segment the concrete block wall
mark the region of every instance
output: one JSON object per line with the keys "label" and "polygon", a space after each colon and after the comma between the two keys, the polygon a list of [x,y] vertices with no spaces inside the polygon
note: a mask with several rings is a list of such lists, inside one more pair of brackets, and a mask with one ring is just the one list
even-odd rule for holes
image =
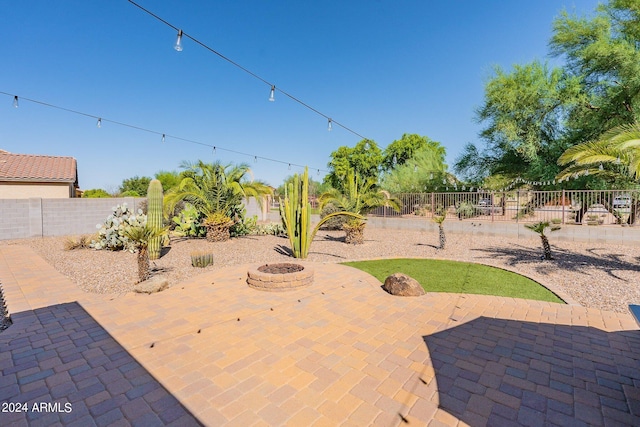
{"label": "concrete block wall", "polygon": [[16,239],[26,237],[30,235],[29,199],[2,199],[0,202],[0,239]]}
{"label": "concrete block wall", "polygon": [[66,199],[42,199],[38,198],[24,199],[0,199],[0,240],[14,239],[34,237],[84,234],[94,234],[97,230],[96,225],[103,222],[117,204],[127,203],[128,207],[137,210],[145,199],[141,198],[125,197],[127,198],[84,199],[80,198]]}

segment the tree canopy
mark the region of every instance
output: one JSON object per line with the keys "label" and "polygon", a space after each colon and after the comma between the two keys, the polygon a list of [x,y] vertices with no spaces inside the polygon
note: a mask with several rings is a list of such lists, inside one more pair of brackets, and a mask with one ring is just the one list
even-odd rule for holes
{"label": "tree canopy", "polygon": [[[480,148],[475,144],[468,144],[463,153],[456,161],[454,169],[469,179],[479,181],[487,176],[499,174],[512,179],[518,176],[531,181],[551,182],[561,170],[555,161],[570,147],[590,141],[598,141],[603,133],[618,126],[637,122],[640,103],[640,2],[636,0],[610,0],[608,4],[599,6],[592,17],[582,17],[563,12],[553,23],[553,35],[549,44],[551,54],[563,60],[564,66],[550,69],[546,64],[536,61],[523,65],[516,65],[508,72],[497,67],[485,87],[485,100],[475,116],[484,126],[480,136],[485,148]],[[583,175],[567,185],[600,189],[607,181],[607,174]]]}
{"label": "tree canopy", "polygon": [[443,160],[446,153],[445,148],[438,142],[432,140],[426,136],[421,136],[417,134],[405,134],[399,140],[395,140],[385,148],[383,153],[382,170],[388,172],[397,167],[405,164],[408,160],[412,158],[417,151],[427,146],[437,156],[441,156]]}
{"label": "tree canopy", "polygon": [[128,195],[142,197],[146,197],[148,188],[151,178],[143,176],[143,177],[134,176],[134,177],[123,180],[123,181],[119,189],[120,193],[125,193]]}
{"label": "tree canopy", "polygon": [[379,173],[383,158],[382,152],[376,143],[372,140],[363,139],[352,148],[345,146],[341,146],[335,151],[331,153],[331,159],[328,164],[329,172],[324,179],[324,183],[329,184],[332,188],[340,189],[344,188],[344,182],[349,170],[352,169],[364,180],[373,180],[377,182]]}

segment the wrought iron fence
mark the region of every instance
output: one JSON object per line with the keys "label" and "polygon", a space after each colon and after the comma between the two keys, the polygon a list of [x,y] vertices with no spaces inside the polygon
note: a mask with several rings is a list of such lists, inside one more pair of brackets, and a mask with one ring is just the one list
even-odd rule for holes
{"label": "wrought iron fence", "polygon": [[371,211],[368,215],[383,217],[422,217],[431,218],[437,214],[461,220],[527,222],[547,221],[551,223],[562,224],[606,225],[615,224],[635,224],[640,213],[640,190],[573,190],[539,191],[477,192],[435,193],[403,193],[395,196],[403,203],[400,212],[387,207],[381,207]]}

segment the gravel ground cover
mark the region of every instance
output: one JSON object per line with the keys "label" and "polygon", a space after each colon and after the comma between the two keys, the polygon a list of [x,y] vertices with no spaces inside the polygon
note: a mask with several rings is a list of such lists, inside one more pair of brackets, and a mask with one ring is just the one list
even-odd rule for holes
{"label": "gravel ground cover", "polygon": [[[475,262],[502,268],[528,276],[558,293],[566,295],[586,307],[628,313],[628,304],[640,304],[640,255],[637,247],[581,242],[556,242],[550,237],[555,260],[541,261],[542,250],[539,237],[533,233],[530,239],[447,234],[447,249],[437,250],[438,239],[437,232],[380,229],[368,227],[365,232],[365,244],[354,246],[343,243],[344,232],[320,231],[311,246],[308,261],[336,263],[348,261],[392,257],[420,257]],[[160,259],[152,262],[153,273],[166,275],[173,286],[190,277],[224,266],[251,263],[291,262],[288,239],[274,236],[247,236],[220,243],[210,243],[205,240],[173,238]],[[73,280],[83,291],[99,293],[123,293],[131,291],[137,279],[136,255],[128,252],[97,251],[92,249],[64,250],[65,236],[9,241],[0,241],[0,245],[27,244],[59,271]],[[191,267],[190,253],[196,251],[211,251],[214,255],[214,264],[203,269]]]}

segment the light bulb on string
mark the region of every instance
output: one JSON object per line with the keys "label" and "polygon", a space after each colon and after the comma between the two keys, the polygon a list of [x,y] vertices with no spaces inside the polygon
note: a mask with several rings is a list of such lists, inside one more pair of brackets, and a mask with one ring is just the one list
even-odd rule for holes
{"label": "light bulb on string", "polygon": [[433,180],[434,176],[433,173],[430,173],[430,178],[428,179]]}
{"label": "light bulb on string", "polygon": [[599,166],[599,170],[602,171],[603,171],[604,167],[603,168],[602,162]]}
{"label": "light bulb on string", "polygon": [[165,143],[165,134],[162,134],[162,143]]}
{"label": "light bulb on string", "polygon": [[414,172],[417,172],[418,168],[417,165],[414,165]]}
{"label": "light bulb on string", "polygon": [[96,125],[97,128],[101,128],[101,118],[98,118]]}
{"label": "light bulb on string", "polygon": [[269,101],[274,102],[275,100],[275,85],[272,85],[271,88],[270,92]]}
{"label": "light bulb on string", "polygon": [[443,179],[442,183],[443,181],[443,184],[446,184],[446,179]]}
{"label": "light bulb on string", "polygon": [[182,30],[178,30],[178,32],[176,42],[174,46],[174,49],[179,52],[180,52],[183,50],[182,41],[183,32]]}
{"label": "light bulb on string", "polygon": [[291,170],[291,165],[289,162],[288,166],[288,170]]}
{"label": "light bulb on string", "polygon": [[586,170],[584,175],[587,176],[589,175],[589,169]]}
{"label": "light bulb on string", "polygon": [[618,156],[615,161],[616,166],[617,165],[621,164],[621,160],[619,156]]}
{"label": "light bulb on string", "polygon": [[330,117],[328,120],[328,125],[327,130],[330,131],[332,130],[332,120]]}
{"label": "light bulb on string", "polygon": [[321,174],[320,173],[320,171],[318,168],[317,170],[317,175]]}
{"label": "light bulb on string", "polygon": [[18,97],[19,96],[15,95],[13,101],[13,106],[16,108],[20,107],[19,106]]}
{"label": "light bulb on string", "polygon": [[258,163],[258,156],[253,156],[253,163]]}
{"label": "light bulb on string", "polygon": [[217,155],[216,154],[216,148],[217,147],[213,146],[212,151],[213,156]]}

